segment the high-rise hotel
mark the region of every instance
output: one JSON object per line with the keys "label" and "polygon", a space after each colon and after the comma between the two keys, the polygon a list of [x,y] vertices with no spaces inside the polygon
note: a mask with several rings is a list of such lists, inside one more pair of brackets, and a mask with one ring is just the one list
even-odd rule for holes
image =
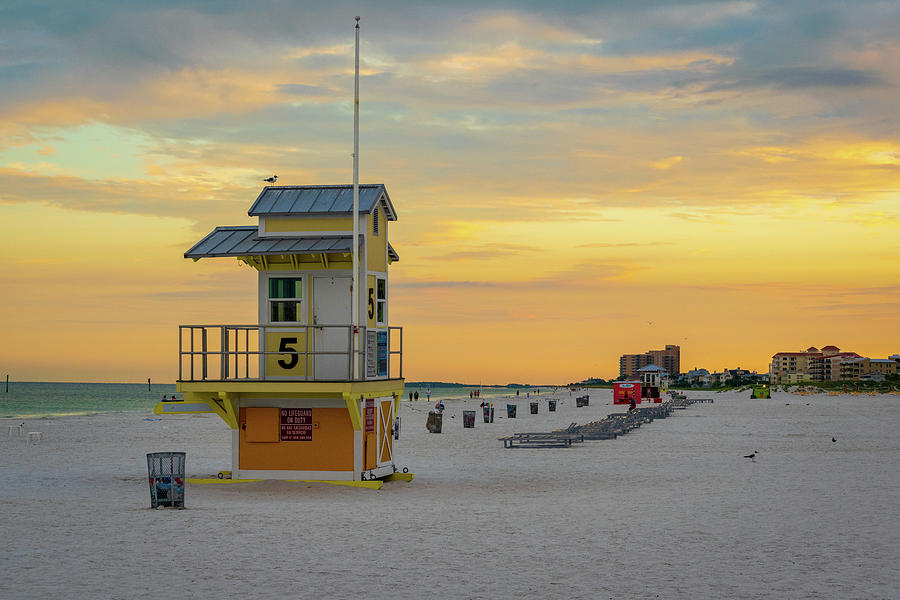
{"label": "high-rise hotel", "polygon": [[638,369],[653,364],[663,368],[668,372],[669,377],[673,377],[680,374],[680,347],[677,345],[666,345],[664,350],[651,350],[641,354],[625,354],[620,357],[620,378],[631,377],[636,377]]}

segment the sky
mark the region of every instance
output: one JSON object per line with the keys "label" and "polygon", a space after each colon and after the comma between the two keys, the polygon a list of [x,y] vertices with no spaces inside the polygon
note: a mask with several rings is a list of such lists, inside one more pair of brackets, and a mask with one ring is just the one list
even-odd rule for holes
{"label": "sky", "polygon": [[391,267],[390,324],[404,327],[404,376],[411,380],[547,384],[618,375],[618,356],[679,344],[683,368],[766,370],[772,354],[830,344],[878,359],[900,351],[900,8],[897,2],[523,2],[484,0],[476,2],[185,2],[0,0],[0,374],[21,381],[175,381],[178,324],[256,323],[256,272],[230,259],[189,261],[182,254],[216,226],[252,224],[246,212],[270,174],[281,184],[344,184],[352,181],[354,15],[361,19],[360,181],[385,184],[399,216],[388,233],[402,260]]}

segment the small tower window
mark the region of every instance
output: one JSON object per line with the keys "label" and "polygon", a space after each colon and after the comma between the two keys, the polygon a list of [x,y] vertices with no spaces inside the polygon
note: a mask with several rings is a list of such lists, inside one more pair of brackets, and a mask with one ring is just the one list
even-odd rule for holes
{"label": "small tower window", "polygon": [[378,278],[376,281],[377,292],[376,294],[377,298],[376,321],[378,325],[382,325],[386,323],[387,314],[386,316],[387,303],[386,280],[382,278]]}
{"label": "small tower window", "polygon": [[272,278],[268,279],[269,293],[270,322],[298,322],[302,320],[302,278],[294,277]]}
{"label": "small tower window", "polygon": [[378,237],[379,233],[379,210],[377,206],[376,206],[373,213],[373,235]]}

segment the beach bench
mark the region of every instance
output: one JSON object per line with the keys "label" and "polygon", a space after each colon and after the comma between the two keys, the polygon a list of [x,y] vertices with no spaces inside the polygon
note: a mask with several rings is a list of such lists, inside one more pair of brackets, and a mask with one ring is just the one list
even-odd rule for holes
{"label": "beach bench", "polygon": [[530,448],[553,447],[569,447],[574,443],[578,443],[583,442],[584,436],[576,433],[556,432],[533,432],[529,433],[516,433],[512,435],[499,438],[497,439],[504,442],[504,448],[512,448],[517,447]]}
{"label": "beach bench", "polygon": [[601,440],[616,439],[617,436],[624,433],[613,420],[602,419],[602,420],[593,422],[580,426],[577,431],[587,440]]}

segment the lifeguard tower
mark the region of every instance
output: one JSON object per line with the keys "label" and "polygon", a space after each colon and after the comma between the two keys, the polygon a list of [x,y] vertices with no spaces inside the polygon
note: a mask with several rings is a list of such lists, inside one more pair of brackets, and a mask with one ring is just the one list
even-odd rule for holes
{"label": "lifeguard tower", "polygon": [[[280,479],[355,481],[386,477],[396,472],[393,436],[397,404],[403,391],[402,358],[402,328],[389,326],[389,265],[400,259],[388,240],[388,224],[396,219],[396,212],[384,185],[358,185],[358,213],[353,210],[351,185],[265,186],[247,213],[258,220],[258,225],[217,227],[183,255],[192,260],[231,257],[258,271],[258,323],[245,325],[180,325],[179,330],[179,374],[176,388],[184,400],[157,404],[156,414],[215,413],[232,429],[231,472],[235,479]],[[360,308],[360,323],[352,322],[354,294]],[[354,262],[358,262],[358,290],[352,287]]]}
{"label": "lifeguard tower", "polygon": [[649,402],[662,403],[661,395],[668,390],[668,373],[665,369],[654,364],[650,364],[637,370],[641,385],[641,396]]}

